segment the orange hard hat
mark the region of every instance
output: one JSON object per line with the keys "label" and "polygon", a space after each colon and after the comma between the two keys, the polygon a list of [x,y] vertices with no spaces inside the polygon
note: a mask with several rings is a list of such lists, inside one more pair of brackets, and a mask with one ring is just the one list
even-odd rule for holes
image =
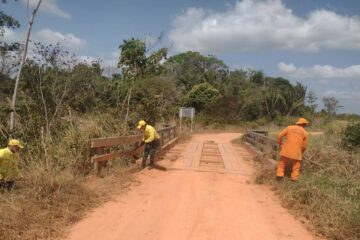
{"label": "orange hard hat", "polygon": [[304,118],[299,118],[296,123],[298,125],[305,125],[309,124],[309,121]]}

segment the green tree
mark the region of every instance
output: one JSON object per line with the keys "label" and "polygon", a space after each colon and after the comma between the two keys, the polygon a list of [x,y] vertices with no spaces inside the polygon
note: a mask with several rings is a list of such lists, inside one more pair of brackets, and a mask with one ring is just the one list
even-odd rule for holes
{"label": "green tree", "polygon": [[143,79],[147,76],[154,76],[160,74],[162,69],[161,63],[164,58],[165,60],[167,53],[167,49],[163,48],[154,52],[147,56],[148,53],[146,45],[143,40],[133,38],[129,40],[124,40],[122,45],[120,45],[121,52],[118,65],[121,69],[125,81],[129,82],[128,90],[123,102],[121,110],[120,117],[122,117],[122,113],[125,107],[125,103],[127,105],[126,109],[126,113],[124,121],[124,132],[126,133],[127,126],[128,122],[129,111],[132,91],[134,85],[138,80]]}
{"label": "green tree", "polygon": [[18,89],[21,75],[22,69],[25,63],[27,54],[28,46],[29,43],[31,30],[37,13],[41,4],[42,0],[38,0],[36,5],[32,12],[32,14],[28,22],[28,27],[25,40],[24,41],[24,48],[22,51],[22,55],[21,60],[19,64],[19,69],[18,69],[15,81],[15,85],[12,98],[12,102],[11,107],[12,109],[10,121],[10,134],[12,134],[14,128],[15,122],[15,117],[16,105]]}
{"label": "green tree", "polygon": [[137,82],[134,87],[133,94],[132,103],[135,107],[133,113],[134,119],[145,119],[148,123],[154,124],[162,120],[172,118],[173,114],[177,114],[177,110],[173,111],[180,101],[181,96],[179,91],[177,91],[176,85],[174,79],[167,76],[155,76],[153,77],[149,77]]}
{"label": "green tree", "polygon": [[175,75],[175,77],[177,80],[177,85],[181,88],[186,92],[190,90],[195,85],[201,83],[208,82],[213,85],[217,87],[221,86],[226,78],[227,78],[228,68],[222,61],[213,56],[204,56],[197,52],[188,51],[188,52],[183,53],[173,56],[166,61],[165,65],[169,72]]}
{"label": "green tree", "polygon": [[262,105],[266,115],[267,116],[269,120],[273,120],[278,113],[279,113],[281,104],[283,104],[284,100],[282,93],[279,89],[275,88],[266,88],[268,89],[264,89],[261,95]]}
{"label": "green tree", "polygon": [[[3,35],[5,31],[5,27],[12,29],[18,28],[20,27],[20,23],[16,19],[9,15],[4,12],[5,11],[0,10],[0,37],[3,36]],[[5,0],[1,0],[2,5],[3,4],[5,4],[8,2]]]}
{"label": "green tree", "polygon": [[265,76],[263,72],[263,71],[252,70],[248,70],[248,74],[250,82],[256,84],[254,85],[260,86],[264,85],[265,81]]}
{"label": "green tree", "polygon": [[215,88],[210,84],[210,83],[206,82],[194,86],[188,94],[185,101],[188,106],[196,107],[194,108],[198,111],[201,111],[207,104],[212,103],[215,99],[217,97],[220,95],[219,91]]}
{"label": "green tree", "polygon": [[299,113],[299,110],[304,107],[304,105],[307,89],[304,85],[298,83],[294,86],[292,86],[283,92],[282,91],[282,95],[284,100],[284,114],[287,116],[293,115],[295,113]]}
{"label": "green tree", "polygon": [[[17,57],[20,44],[16,42],[6,42],[2,39],[4,35],[6,29],[4,28],[15,29],[20,27],[20,23],[16,19],[11,16],[0,10],[0,66],[0,72],[4,75],[10,75],[13,71],[18,65],[18,61]],[[2,0],[2,4],[6,4],[7,2],[8,1]],[[0,76],[1,80],[2,76]]]}

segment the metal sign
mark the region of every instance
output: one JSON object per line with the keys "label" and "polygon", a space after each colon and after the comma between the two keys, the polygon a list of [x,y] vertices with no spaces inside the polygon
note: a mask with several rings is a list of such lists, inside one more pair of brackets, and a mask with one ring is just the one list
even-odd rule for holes
{"label": "metal sign", "polygon": [[192,133],[193,121],[193,120],[195,116],[195,108],[189,107],[191,108],[184,107],[180,107],[179,112],[180,124],[180,128],[182,131],[182,118],[190,118],[191,120],[191,124],[190,129],[191,127],[191,131]]}
{"label": "metal sign", "polygon": [[194,118],[195,114],[195,109],[193,108],[180,107],[179,116],[181,118]]}

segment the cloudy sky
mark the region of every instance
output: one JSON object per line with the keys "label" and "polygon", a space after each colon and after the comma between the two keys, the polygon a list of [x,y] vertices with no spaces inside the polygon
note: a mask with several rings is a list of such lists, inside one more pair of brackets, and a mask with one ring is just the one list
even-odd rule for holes
{"label": "cloudy sky", "polygon": [[[163,31],[164,37],[160,47],[170,47],[170,54],[191,50],[214,55],[223,60],[231,69],[249,67],[260,70],[271,76],[282,76],[293,82],[301,82],[314,91],[320,100],[324,97],[335,96],[344,107],[341,112],[354,112],[360,114],[360,0],[241,0],[183,0],[179,1],[159,0],[108,0],[104,1],[86,0],[44,0],[33,30],[31,39],[48,43],[55,43],[61,41],[64,46],[84,59],[102,58],[105,65],[115,65],[119,54],[118,47],[124,38],[146,38],[149,42]],[[28,14],[27,9],[27,0],[10,1],[5,5],[0,3],[1,9],[17,18],[22,24],[21,28],[15,31],[7,30],[4,37],[9,40],[18,40],[23,39]],[[37,1],[29,0],[30,9]]]}

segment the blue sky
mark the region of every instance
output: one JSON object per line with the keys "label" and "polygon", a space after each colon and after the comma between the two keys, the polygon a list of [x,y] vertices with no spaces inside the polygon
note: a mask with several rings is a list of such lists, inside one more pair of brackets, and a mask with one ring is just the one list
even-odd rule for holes
{"label": "blue sky", "polygon": [[[175,54],[186,50],[198,51],[204,54],[212,54],[223,60],[231,69],[249,67],[260,70],[271,76],[282,76],[293,82],[301,82],[316,93],[321,108],[321,98],[331,96],[336,97],[344,107],[341,111],[360,113],[360,57],[360,1],[356,0],[315,0],[245,0],[241,1],[229,0],[186,0],[180,1],[150,0],[109,0],[105,1],[83,0],[72,1],[68,0],[43,0],[41,11],[36,20],[32,34],[32,40],[53,43],[58,41],[82,58],[92,59],[100,57],[105,65],[115,65],[119,54],[118,47],[124,39],[134,37],[152,39],[164,31],[164,39],[160,44],[161,48],[171,46],[170,54]],[[26,0],[10,1],[5,5],[0,3],[1,8],[19,20],[22,25],[20,29],[15,31],[7,30],[4,37],[10,40],[22,39],[25,31],[27,13]],[[30,7],[34,4],[35,0],[30,0]]]}

